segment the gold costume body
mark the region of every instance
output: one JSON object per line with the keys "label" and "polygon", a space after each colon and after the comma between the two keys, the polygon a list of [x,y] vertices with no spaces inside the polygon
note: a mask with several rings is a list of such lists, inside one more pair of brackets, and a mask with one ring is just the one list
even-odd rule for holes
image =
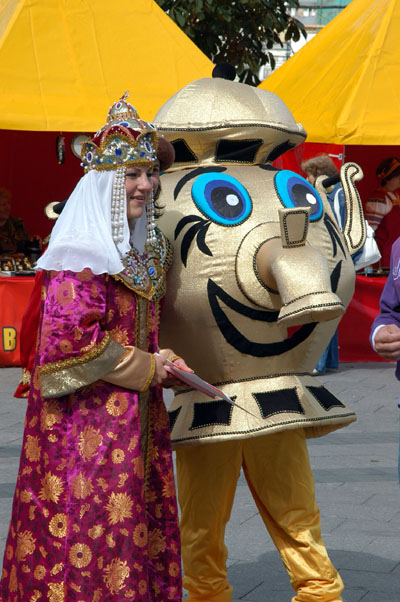
{"label": "gold costume body", "polygon": [[[225,402],[220,402],[215,422],[209,419],[207,408],[214,403],[196,390],[178,390],[171,408],[173,445],[244,438],[301,426],[307,429],[307,436],[318,436],[355,420],[355,414],[325,389],[310,374],[324,348],[334,333],[345,305],[349,303],[353,290],[355,277],[354,268],[346,246],[338,247],[334,256],[331,236],[323,223],[310,224],[306,246],[287,250],[292,273],[285,283],[286,294],[291,296],[290,308],[305,298],[314,260],[322,263],[325,272],[313,274],[314,292],[307,297],[313,308],[309,323],[290,326],[280,323],[278,315],[283,305],[280,294],[261,281],[256,264],[256,255],[262,244],[280,242],[279,200],[274,189],[274,172],[267,172],[258,166],[233,167],[224,171],[241,183],[254,201],[251,214],[245,222],[233,228],[212,223],[207,227],[206,244],[213,256],[206,256],[198,249],[194,240],[189,250],[186,265],[179,259],[182,251],[182,233],[175,242],[175,261],[169,275],[169,291],[165,299],[162,339],[172,341],[178,353],[188,359],[191,367],[203,378],[220,388],[258,417],[253,417],[237,408],[232,408]],[[181,188],[176,204],[169,204],[161,223],[172,241],[177,224],[193,213],[190,181]],[[326,310],[321,300],[337,273],[339,277],[335,288],[338,317],[326,322],[319,322],[319,313]],[[171,198],[184,177],[180,171],[163,176],[163,193],[166,198]],[[334,225],[334,220],[327,202],[326,213]]]}
{"label": "gold costume body", "polygon": [[167,102],[155,117],[156,126],[175,147],[175,164],[163,175],[161,203],[166,207],[160,225],[174,247],[174,264],[169,273],[160,339],[168,342],[200,376],[221,389],[255,416],[250,415],[220,399],[212,400],[192,389],[177,389],[170,411],[172,440],[177,452],[178,481],[185,580],[190,602],[231,602],[232,589],[227,581],[225,531],[239,474],[242,468],[258,509],[280,554],[296,593],[293,602],[341,602],[342,581],[330,561],[320,535],[320,522],[305,438],[319,436],[354,422],[356,415],[311,375],[319,356],[329,342],[353,294],[355,274],[351,256],[364,244],[365,230],[361,204],[353,182],[363,176],[356,164],[346,164],[340,171],[347,204],[347,219],[343,233],[339,230],[320,182],[314,188],[298,174],[273,168],[273,159],[304,141],[307,134],[276,94],[225,80],[205,79],[190,83]]}

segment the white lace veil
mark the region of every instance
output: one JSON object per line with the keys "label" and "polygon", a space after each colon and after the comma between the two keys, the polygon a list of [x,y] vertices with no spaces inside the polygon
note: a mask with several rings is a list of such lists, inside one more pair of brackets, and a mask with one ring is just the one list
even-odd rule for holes
{"label": "white lace veil", "polygon": [[123,270],[121,259],[130,251],[130,241],[142,253],[146,236],[146,214],[144,210],[142,219],[128,221],[126,214],[126,195],[124,195],[123,228],[123,241],[118,243],[113,242],[111,223],[111,203],[113,183],[115,175],[115,171],[100,171],[92,170],[83,176],[69,198],[52,231],[48,248],[41,258],[37,261],[37,269],[50,270],[69,270],[78,272],[88,267],[95,274],[107,273],[116,274]]}

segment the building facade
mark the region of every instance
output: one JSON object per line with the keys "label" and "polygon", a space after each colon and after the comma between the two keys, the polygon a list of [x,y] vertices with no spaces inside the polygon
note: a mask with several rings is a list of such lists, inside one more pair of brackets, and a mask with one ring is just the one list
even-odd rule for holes
{"label": "building facade", "polygon": [[[289,41],[287,42],[283,40],[283,47],[277,44],[271,49],[276,61],[275,69],[279,67],[307,42],[314,36],[342,10],[349,4],[351,0],[300,0],[300,7],[290,9],[290,15],[303,23],[307,32],[307,37],[305,40],[302,36],[298,42]],[[271,72],[271,66],[268,64],[261,68],[259,76],[260,80],[264,80]]]}

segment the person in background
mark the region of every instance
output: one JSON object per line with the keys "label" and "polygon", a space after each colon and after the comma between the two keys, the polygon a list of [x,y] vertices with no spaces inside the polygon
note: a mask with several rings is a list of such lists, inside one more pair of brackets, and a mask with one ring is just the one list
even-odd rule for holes
{"label": "person in background", "polygon": [[158,332],[161,300],[165,293],[166,272],[172,259],[170,244],[154,222],[158,209],[154,202],[153,170],[157,160],[156,149],[169,144],[159,136],[153,125],[141,120],[125,95],[109,109],[106,124],[82,148],[82,161],[85,171],[54,226],[48,248],[38,262],[38,270],[44,270],[38,340],[28,401],[21,459],[5,552],[0,591],[0,602],[43,600],[73,602],[127,601],[146,602],[181,602],[180,541],[167,411],[162,400],[162,388],[178,384],[168,371],[167,359],[188,372],[187,364],[169,349],[158,349]]}
{"label": "person in background", "polygon": [[[301,169],[305,172],[307,181],[313,186],[318,176],[324,175],[328,177],[336,175],[338,171],[332,159],[327,154],[322,154],[305,161],[301,163]],[[327,370],[331,371],[335,371],[339,369],[338,331],[336,330],[331,340],[323,352],[314,369],[314,374],[324,374]],[[339,226],[342,230],[344,224],[345,212],[344,193],[341,185],[339,181],[329,193],[327,191],[327,197]]]}
{"label": "person in background", "polygon": [[[326,189],[326,194],[335,218],[339,228],[343,231],[345,225],[347,212],[345,198],[343,188],[340,180],[338,171],[332,159],[327,154],[323,154],[302,162],[301,167],[306,175],[307,180],[313,185],[318,177],[323,175],[331,178],[337,175],[338,181]],[[380,256],[377,246],[374,240],[374,232],[366,220],[366,240],[363,248],[353,255],[352,258],[356,271],[369,266],[379,260]],[[322,374],[329,370],[337,371],[339,367],[338,344],[338,334],[337,330],[317,363],[314,373],[318,373]]]}
{"label": "person in background", "polygon": [[365,214],[372,228],[376,231],[379,227],[384,217],[396,206],[400,204],[400,160],[396,157],[388,157],[381,161],[376,169],[376,175],[378,182],[378,186],[370,196],[367,201],[366,205]]}
{"label": "person in background", "polygon": [[314,185],[315,181],[319,175],[324,175],[328,177],[332,176],[338,173],[338,170],[334,162],[329,155],[325,154],[321,154],[311,158],[302,162],[301,165],[301,169],[305,172],[307,181],[309,181],[311,185]]}
{"label": "person in background", "polygon": [[376,170],[376,174],[378,182],[378,186],[369,198],[365,207],[365,216],[368,221],[375,232],[375,238],[381,255],[380,268],[389,268],[392,245],[400,235],[400,160],[396,157],[389,157],[380,162]]}
{"label": "person in background", "polygon": [[36,236],[32,237],[27,230],[21,218],[12,216],[11,213],[11,194],[7,189],[2,187],[0,190],[0,255],[6,256],[10,256],[18,254],[25,255],[29,254],[29,249],[30,243],[34,240],[41,240]]}
{"label": "person in background", "polygon": [[[380,298],[380,312],[373,322],[371,327],[370,336],[371,345],[375,352],[385,359],[397,362],[395,374],[397,379],[400,380],[400,238],[398,238],[393,245],[391,253],[390,268],[389,274]],[[400,446],[399,449],[399,458],[398,469],[400,482]],[[400,409],[400,397],[398,403]]]}

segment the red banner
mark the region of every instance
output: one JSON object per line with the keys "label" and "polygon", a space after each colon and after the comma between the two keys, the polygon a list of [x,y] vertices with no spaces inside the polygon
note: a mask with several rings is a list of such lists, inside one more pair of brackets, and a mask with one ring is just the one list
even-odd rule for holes
{"label": "red banner", "polygon": [[0,326],[1,330],[0,351],[0,366],[20,366],[20,330],[22,317],[29,300],[35,281],[34,277],[6,277],[0,278]]}

